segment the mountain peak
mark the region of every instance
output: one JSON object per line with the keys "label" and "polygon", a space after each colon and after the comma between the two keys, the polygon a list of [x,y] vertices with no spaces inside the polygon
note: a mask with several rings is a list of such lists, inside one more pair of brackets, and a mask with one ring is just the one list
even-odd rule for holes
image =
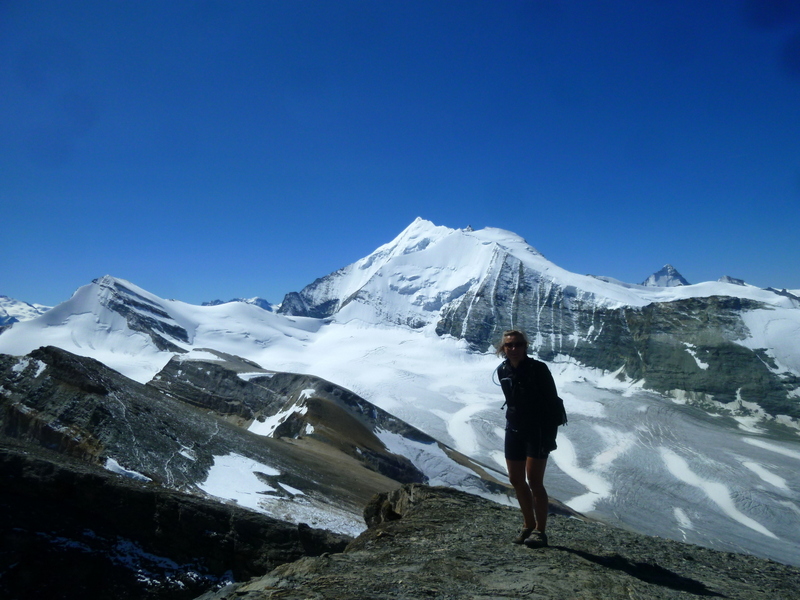
{"label": "mountain peak", "polygon": [[42,314],[52,307],[45,306],[38,304],[32,304],[2,295],[0,295],[0,327],[18,322],[32,319]]}
{"label": "mountain peak", "polygon": [[360,260],[317,280],[299,292],[292,292],[285,297],[278,312],[282,314],[325,318],[338,314],[342,320],[356,319],[376,323],[386,321],[418,328],[438,322],[445,305],[459,303],[465,297],[472,298],[479,289],[490,290],[496,288],[498,274],[508,268],[511,263],[518,266],[524,261],[535,261],[542,271],[554,266],[517,234],[497,228],[473,229],[454,229],[417,218],[396,237]]}
{"label": "mountain peak", "polygon": [[254,305],[270,312],[274,312],[275,308],[268,300],[260,297],[254,297],[252,298],[235,298],[225,301],[219,299],[203,302],[201,306],[217,306],[230,303],[237,302]]}
{"label": "mountain peak", "polygon": [[663,268],[648,277],[641,285],[651,287],[674,287],[691,285],[672,265],[666,264]]}
{"label": "mountain peak", "polygon": [[745,281],[741,279],[731,277],[726,275],[718,279],[718,282],[723,283],[728,283],[742,286],[746,285]]}

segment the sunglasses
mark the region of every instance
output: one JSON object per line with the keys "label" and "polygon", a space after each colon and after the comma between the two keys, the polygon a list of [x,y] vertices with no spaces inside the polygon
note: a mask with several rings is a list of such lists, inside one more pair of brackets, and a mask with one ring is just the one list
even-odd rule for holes
{"label": "sunglasses", "polygon": [[506,343],[505,342],[504,347],[510,349],[520,348],[524,348],[528,345],[527,344],[520,342],[514,342],[510,343]]}

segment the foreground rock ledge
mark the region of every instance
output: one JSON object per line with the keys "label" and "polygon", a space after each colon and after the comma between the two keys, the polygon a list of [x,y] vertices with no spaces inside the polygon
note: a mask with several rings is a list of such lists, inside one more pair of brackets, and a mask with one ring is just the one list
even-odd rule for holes
{"label": "foreground rock ledge", "polygon": [[643,600],[709,597],[756,600],[794,600],[800,588],[800,569],[755,557],[711,550],[655,537],[646,536],[564,515],[553,515],[548,526],[551,547],[533,550],[510,543],[519,525],[519,511],[452,489],[410,484],[392,493],[377,496],[364,511],[370,528],[348,545],[343,553],[303,559],[277,567],[266,576],[202,595],[199,600],[279,598],[283,600],[334,599],[339,600],[394,599],[475,599],[510,598],[612,600],[631,598]]}
{"label": "foreground rock ledge", "polygon": [[0,600],[40,600],[110,598],[114,600],[143,599],[184,599],[196,596],[222,580],[247,580],[300,557],[344,550],[349,538],[304,525],[294,525],[236,506],[115,475],[100,466],[0,436]]}

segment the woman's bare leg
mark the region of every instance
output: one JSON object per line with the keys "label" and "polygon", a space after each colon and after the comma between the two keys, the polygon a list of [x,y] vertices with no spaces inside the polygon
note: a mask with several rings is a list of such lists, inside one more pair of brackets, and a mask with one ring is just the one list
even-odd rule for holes
{"label": "woman's bare leg", "polygon": [[528,483],[527,466],[529,460],[534,460],[529,458],[528,461],[516,461],[506,460],[510,483],[514,487],[519,505],[522,512],[524,522],[522,527],[532,529],[536,528],[537,521],[534,511],[534,495],[531,488]]}
{"label": "woman's bare leg", "polygon": [[531,493],[533,507],[535,530],[545,533],[549,508],[549,499],[543,481],[548,458],[540,459],[528,457],[525,464],[526,484]]}

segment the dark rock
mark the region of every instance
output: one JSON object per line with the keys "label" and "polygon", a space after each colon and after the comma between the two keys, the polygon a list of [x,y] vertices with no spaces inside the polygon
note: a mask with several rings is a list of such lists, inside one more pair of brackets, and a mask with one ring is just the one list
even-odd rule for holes
{"label": "dark rock", "polygon": [[235,423],[249,422],[263,414],[274,414],[285,404],[285,398],[268,392],[260,385],[255,386],[236,375],[242,372],[272,374],[256,364],[244,359],[208,350],[207,352],[219,355],[220,361],[202,360],[184,360],[180,357],[173,357],[148,385],[184,402],[204,409],[208,409],[225,416]]}
{"label": "dark rock", "polygon": [[187,331],[173,320],[171,316],[160,306],[125,286],[121,281],[108,276],[92,281],[106,292],[100,296],[101,301],[108,309],[119,314],[126,319],[128,325],[131,329],[148,335],[159,350],[182,353],[187,351],[174,343],[171,339],[178,340],[185,343],[189,343],[189,335]]}
{"label": "dark rock", "polygon": [[[283,314],[316,318],[325,318],[331,316],[335,311],[339,304],[338,299],[331,299],[317,305],[310,304],[306,299],[308,295],[304,289],[304,294],[292,292],[285,296],[277,312]],[[319,278],[307,287],[311,289],[321,285],[325,285],[325,279]]]}
{"label": "dark rock", "polygon": [[95,466],[27,444],[6,441],[0,444],[0,479],[3,483],[0,511],[0,597],[17,599],[113,597],[117,600],[139,598],[183,599],[233,580],[240,580],[263,574],[278,565],[304,557],[343,550],[349,538],[300,524],[296,526],[236,506],[220,503],[117,476]]}

